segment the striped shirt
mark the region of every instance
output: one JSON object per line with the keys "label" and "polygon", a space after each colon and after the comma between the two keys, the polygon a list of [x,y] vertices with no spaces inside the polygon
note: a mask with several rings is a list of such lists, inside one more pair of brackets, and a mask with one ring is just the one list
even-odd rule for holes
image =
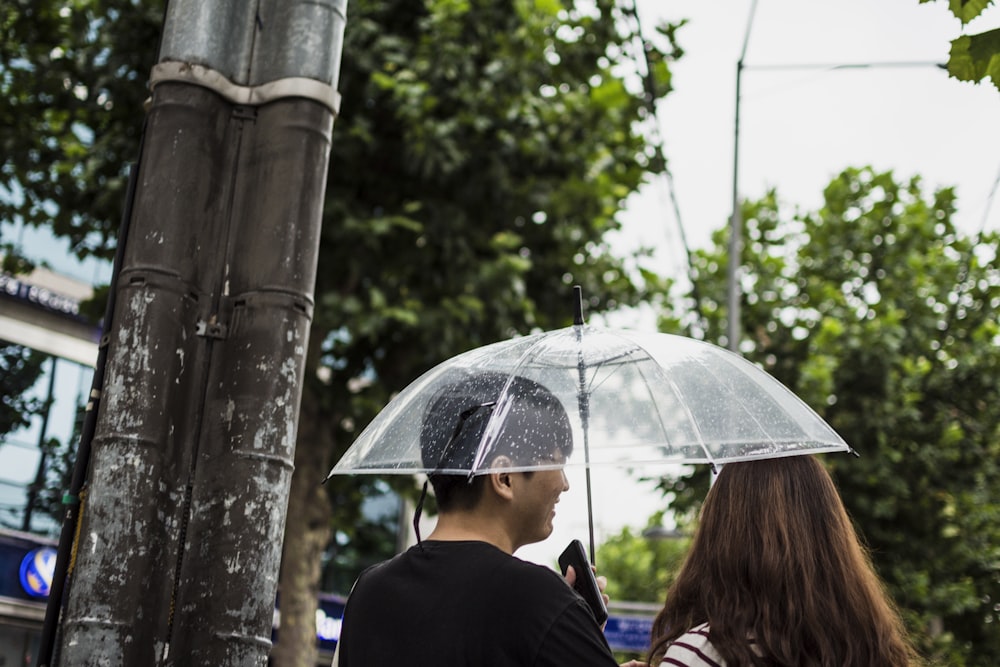
{"label": "striped shirt", "polygon": [[725,667],[725,663],[716,651],[709,640],[709,631],[707,623],[697,626],[680,636],[669,645],[661,663],[661,667]]}

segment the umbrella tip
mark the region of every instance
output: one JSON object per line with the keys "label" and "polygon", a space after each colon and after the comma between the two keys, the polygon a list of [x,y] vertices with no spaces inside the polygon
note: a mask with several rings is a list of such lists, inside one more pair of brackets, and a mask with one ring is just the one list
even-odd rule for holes
{"label": "umbrella tip", "polygon": [[574,295],[574,326],[580,326],[584,325],[583,308],[582,287],[578,285],[573,287]]}

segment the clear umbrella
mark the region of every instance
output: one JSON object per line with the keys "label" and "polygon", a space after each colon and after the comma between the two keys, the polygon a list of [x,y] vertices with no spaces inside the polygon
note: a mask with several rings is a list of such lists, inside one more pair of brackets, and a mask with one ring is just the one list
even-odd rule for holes
{"label": "clear umbrella", "polygon": [[[491,465],[504,453],[503,470],[511,471],[585,465],[587,472],[588,511],[592,515],[589,471],[592,466],[623,466],[650,472],[659,467],[682,463],[720,464],[754,459],[851,450],[841,437],[801,399],[756,365],[718,346],[677,335],[597,328],[583,324],[579,313],[576,325],[484,346],[453,357],[425,373],[395,397],[359,436],[329,474],[405,474],[416,473],[485,474],[499,470]],[[567,429],[571,434],[571,453],[565,462],[548,457],[551,440]],[[472,456],[454,457],[455,441],[472,433],[478,439]],[[428,441],[437,441],[436,449],[425,446]],[[593,527],[591,518],[591,554],[593,558]],[[552,409],[553,396],[562,409]]]}

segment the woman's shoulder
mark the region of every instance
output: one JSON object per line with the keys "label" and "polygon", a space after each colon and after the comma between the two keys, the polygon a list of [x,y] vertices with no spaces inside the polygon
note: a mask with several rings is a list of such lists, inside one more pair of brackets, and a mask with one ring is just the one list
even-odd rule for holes
{"label": "woman's shoulder", "polygon": [[709,627],[706,623],[692,628],[677,638],[668,646],[661,665],[675,667],[724,667],[725,663],[721,657],[712,645],[709,636]]}

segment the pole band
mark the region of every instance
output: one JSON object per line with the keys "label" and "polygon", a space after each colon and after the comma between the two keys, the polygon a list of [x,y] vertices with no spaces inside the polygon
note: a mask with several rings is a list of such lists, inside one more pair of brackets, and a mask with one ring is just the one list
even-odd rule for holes
{"label": "pole band", "polygon": [[189,83],[210,89],[235,104],[251,106],[258,106],[284,98],[297,97],[311,99],[329,108],[335,116],[339,113],[341,96],[333,87],[320,81],[304,77],[289,77],[254,86],[243,86],[233,83],[216,70],[201,65],[175,61],[166,61],[156,65],[151,69],[150,84],[151,89],[161,82],[169,81]]}

